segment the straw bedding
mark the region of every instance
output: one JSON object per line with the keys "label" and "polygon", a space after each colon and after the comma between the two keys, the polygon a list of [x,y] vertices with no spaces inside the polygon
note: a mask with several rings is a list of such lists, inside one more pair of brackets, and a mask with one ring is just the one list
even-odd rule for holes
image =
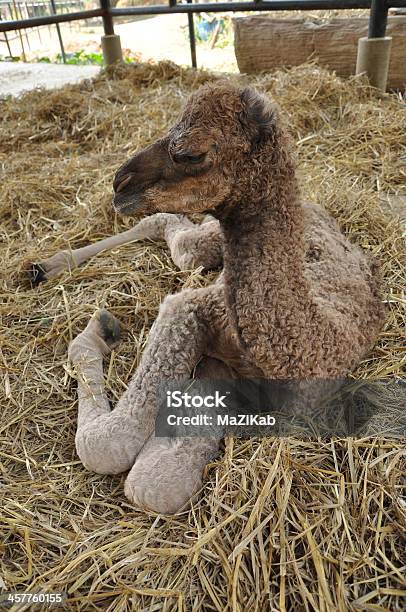
{"label": "straw bedding", "polygon": [[[215,76],[164,63],[120,68],[93,80],[52,92],[32,92],[17,100],[2,100],[0,122],[1,297],[0,364],[2,369],[0,439],[0,497],[1,501],[0,588],[21,591],[62,591],[68,594],[67,610],[401,610],[404,593],[405,505],[401,487],[404,470],[404,440],[385,438],[320,442],[295,439],[226,440],[221,456],[207,468],[204,489],[195,497],[193,506],[174,518],[138,512],[124,498],[121,477],[104,477],[86,472],[75,455],[76,392],[66,361],[67,345],[97,307],[108,306],[124,323],[126,339],[106,365],[107,384],[113,402],[122,392],[135,369],[163,295],[186,286],[199,287],[213,280],[214,274],[176,271],[163,244],[137,243],[94,258],[87,265],[33,290],[23,283],[23,270],[27,261],[37,261],[61,248],[81,246],[131,226],[131,219],[116,218],[110,206],[112,172],[135,150],[162,134],[176,116],[189,92]],[[274,96],[284,109],[297,142],[304,197],[325,204],[352,239],[381,259],[386,281],[387,323],[373,352],[358,368],[357,376],[364,378],[403,376],[405,363],[405,245],[401,220],[405,191],[405,111],[400,96],[377,94],[360,78],[345,82],[312,65],[249,80]]]}

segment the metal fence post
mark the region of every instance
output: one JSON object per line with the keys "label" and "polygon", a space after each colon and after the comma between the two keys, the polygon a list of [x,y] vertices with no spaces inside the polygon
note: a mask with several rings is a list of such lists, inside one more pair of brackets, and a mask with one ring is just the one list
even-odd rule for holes
{"label": "metal fence post", "polygon": [[[63,63],[66,64],[66,57],[63,42],[60,26],[58,23],[55,23],[60,46]],[[57,14],[55,2],[54,0],[50,0],[50,2],[53,14]]]}
{"label": "metal fence post", "polygon": [[356,68],[356,74],[366,73],[371,84],[382,91],[386,91],[387,82],[389,67],[392,37],[386,36],[386,31],[388,11],[388,7],[385,0],[372,0],[369,21],[368,36],[360,38],[358,42],[358,48]]}
{"label": "metal fence post", "polygon": [[[28,60],[27,59],[24,46],[23,39],[21,31],[19,31],[18,34],[19,35],[22,52],[22,57],[24,62]],[[16,2],[17,1],[13,0],[13,4],[15,16],[15,19],[18,20],[18,12]]]}
{"label": "metal fence post", "polygon": [[372,0],[371,5],[369,23],[368,38],[380,38],[385,37],[387,24],[388,11],[388,7],[385,0]]}
{"label": "metal fence post", "polygon": [[[188,13],[188,18],[189,38],[191,55],[192,67],[197,69],[196,46],[196,42],[194,26],[194,20],[193,13]],[[193,0],[187,0],[188,4],[192,4]]]}
{"label": "metal fence post", "polygon": [[123,61],[120,37],[114,33],[114,29],[113,18],[111,12],[110,0],[100,0],[100,5],[103,11],[102,20],[103,18],[104,35],[101,40],[101,44],[103,53],[104,61],[106,65],[112,65]]}

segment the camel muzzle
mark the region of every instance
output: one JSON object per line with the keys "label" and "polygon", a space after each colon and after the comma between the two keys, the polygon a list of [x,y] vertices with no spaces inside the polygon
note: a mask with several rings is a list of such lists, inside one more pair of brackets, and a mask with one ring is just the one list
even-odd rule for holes
{"label": "camel muzzle", "polygon": [[146,185],[138,180],[136,174],[133,172],[124,172],[119,170],[116,174],[113,183],[114,194],[112,204],[116,212],[127,214],[136,212],[142,206],[143,200],[143,193],[146,187]]}
{"label": "camel muzzle", "polygon": [[116,193],[113,198],[112,204],[115,211],[121,214],[133,214],[138,212],[142,208],[144,203],[142,195],[142,192],[133,191],[126,194],[122,192],[120,193]]}

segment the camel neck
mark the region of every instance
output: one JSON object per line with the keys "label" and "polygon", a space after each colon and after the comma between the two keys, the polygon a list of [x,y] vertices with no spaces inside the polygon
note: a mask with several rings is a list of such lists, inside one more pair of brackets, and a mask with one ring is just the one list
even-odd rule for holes
{"label": "camel neck", "polygon": [[291,183],[283,182],[280,188],[275,184],[265,198],[251,199],[249,203],[239,202],[221,223],[225,239],[224,263],[228,308],[243,343],[266,373],[270,362],[268,350],[272,350],[272,338],[275,327],[284,328],[293,339],[301,337],[313,310],[309,288],[304,272],[305,245],[303,231],[304,226],[302,208],[298,200],[295,178]]}
{"label": "camel neck", "polygon": [[[228,260],[227,265],[235,261],[234,256],[239,253],[237,270],[241,266],[254,265],[256,270],[266,271],[270,266],[274,275],[279,276],[278,269],[287,270],[291,268],[293,276],[303,276],[305,250],[303,210],[296,193],[295,185],[289,190],[283,187],[283,194],[280,189],[274,187],[271,194],[264,197],[259,196],[256,202],[252,200],[247,204],[243,202],[238,203],[224,220],[219,219],[226,239],[226,251],[233,253],[232,262]],[[291,285],[289,278],[285,278],[287,286]]]}

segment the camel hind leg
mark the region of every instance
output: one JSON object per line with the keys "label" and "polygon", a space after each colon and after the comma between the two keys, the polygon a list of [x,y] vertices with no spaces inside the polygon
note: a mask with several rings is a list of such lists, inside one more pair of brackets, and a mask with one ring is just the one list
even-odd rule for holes
{"label": "camel hind leg", "polygon": [[[173,514],[181,509],[201,486],[204,468],[218,454],[221,437],[185,437],[173,438],[157,437],[153,434],[146,443],[137,458],[125,482],[125,493],[129,500],[137,506],[164,514]],[[214,358],[204,357],[196,368],[195,378],[219,379],[228,380],[236,376],[233,370],[224,363]]]}

